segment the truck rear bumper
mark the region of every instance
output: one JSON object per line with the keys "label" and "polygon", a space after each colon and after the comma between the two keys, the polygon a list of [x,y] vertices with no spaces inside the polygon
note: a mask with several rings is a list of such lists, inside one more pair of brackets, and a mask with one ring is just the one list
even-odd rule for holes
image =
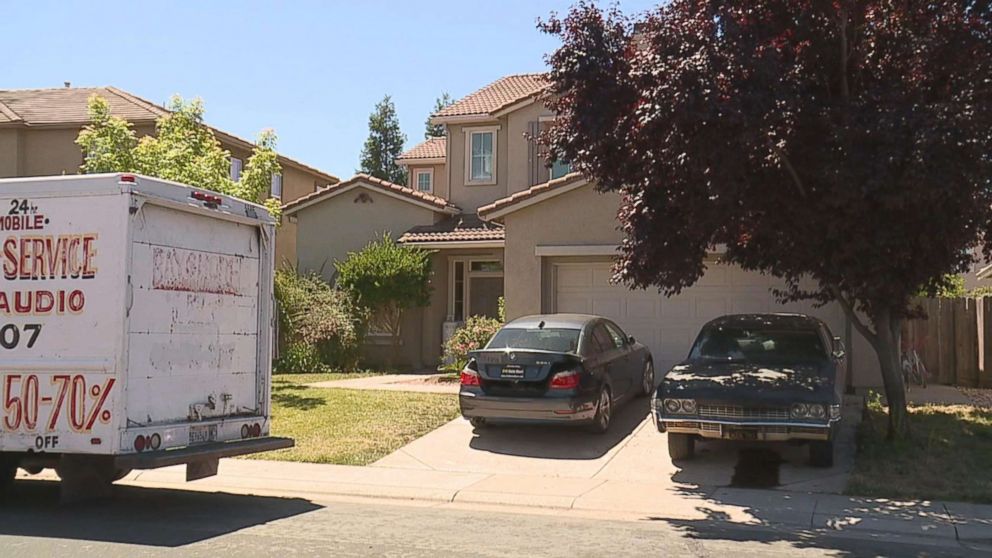
{"label": "truck rear bumper", "polygon": [[278,437],[265,437],[225,442],[214,442],[175,449],[154,451],[116,456],[115,465],[120,469],[149,469],[190,463],[288,448],[293,447],[295,443],[293,439]]}

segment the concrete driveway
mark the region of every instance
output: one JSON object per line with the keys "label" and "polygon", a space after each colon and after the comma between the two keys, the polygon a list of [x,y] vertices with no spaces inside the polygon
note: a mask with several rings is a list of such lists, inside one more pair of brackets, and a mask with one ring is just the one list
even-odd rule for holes
{"label": "concrete driveway", "polygon": [[504,425],[475,430],[463,419],[457,419],[376,462],[373,466],[381,467],[529,477],[554,477],[592,488],[604,481],[667,483],[677,492],[701,488],[733,486],[807,492],[840,493],[853,465],[855,428],[859,415],[855,402],[846,407],[844,426],[838,445],[834,467],[827,469],[809,467],[807,447],[787,444],[698,443],[694,460],[673,464],[668,455],[666,435],[657,432],[648,413],[648,399],[634,400],[619,410],[608,434],[597,435],[575,428]]}

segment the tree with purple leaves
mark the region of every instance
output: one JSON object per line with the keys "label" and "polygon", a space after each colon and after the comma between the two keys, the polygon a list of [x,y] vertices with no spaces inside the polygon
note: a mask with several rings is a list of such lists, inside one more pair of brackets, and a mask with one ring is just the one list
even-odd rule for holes
{"label": "tree with purple leaves", "polygon": [[550,86],[545,100],[560,117],[542,136],[552,159],[566,160],[598,183],[599,189],[621,193],[620,226],[625,236],[614,279],[639,288],[654,286],[670,296],[695,283],[704,274],[707,249],[723,244],[726,262],[783,279],[786,286],[775,294],[782,301],[811,300],[821,304],[837,301],[856,328],[876,350],[889,403],[889,437],[908,435],[905,394],[899,364],[901,323],[918,312],[911,300],[918,292],[937,292],[950,274],[962,272],[989,253],[992,230],[992,9],[989,1],[833,0],[675,0],[634,20],[584,1],[539,25],[562,42],[548,58]]}

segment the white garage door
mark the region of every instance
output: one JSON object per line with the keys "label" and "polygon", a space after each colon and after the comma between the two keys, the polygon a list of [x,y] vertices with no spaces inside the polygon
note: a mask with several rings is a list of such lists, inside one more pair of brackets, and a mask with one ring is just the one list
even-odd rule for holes
{"label": "white garage door", "polygon": [[748,273],[735,266],[711,264],[704,276],[694,286],[671,298],[666,298],[655,290],[631,290],[626,287],[610,284],[610,262],[597,263],[560,263],[555,265],[555,311],[602,315],[616,321],[626,332],[651,349],[658,371],[664,371],[685,358],[703,323],[724,314],[764,312],[799,312],[814,315],[826,321],[834,335],[843,335],[843,314],[839,307],[833,304],[816,310],[809,303],[777,304],[770,289],[782,284],[772,278],[755,273]]}

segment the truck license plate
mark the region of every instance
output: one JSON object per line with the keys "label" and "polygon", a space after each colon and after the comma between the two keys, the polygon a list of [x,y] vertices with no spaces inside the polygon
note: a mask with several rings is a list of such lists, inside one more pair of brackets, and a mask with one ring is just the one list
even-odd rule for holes
{"label": "truck license plate", "polygon": [[199,426],[191,426],[189,429],[189,444],[191,445],[212,442],[217,440],[217,425],[203,425]]}

